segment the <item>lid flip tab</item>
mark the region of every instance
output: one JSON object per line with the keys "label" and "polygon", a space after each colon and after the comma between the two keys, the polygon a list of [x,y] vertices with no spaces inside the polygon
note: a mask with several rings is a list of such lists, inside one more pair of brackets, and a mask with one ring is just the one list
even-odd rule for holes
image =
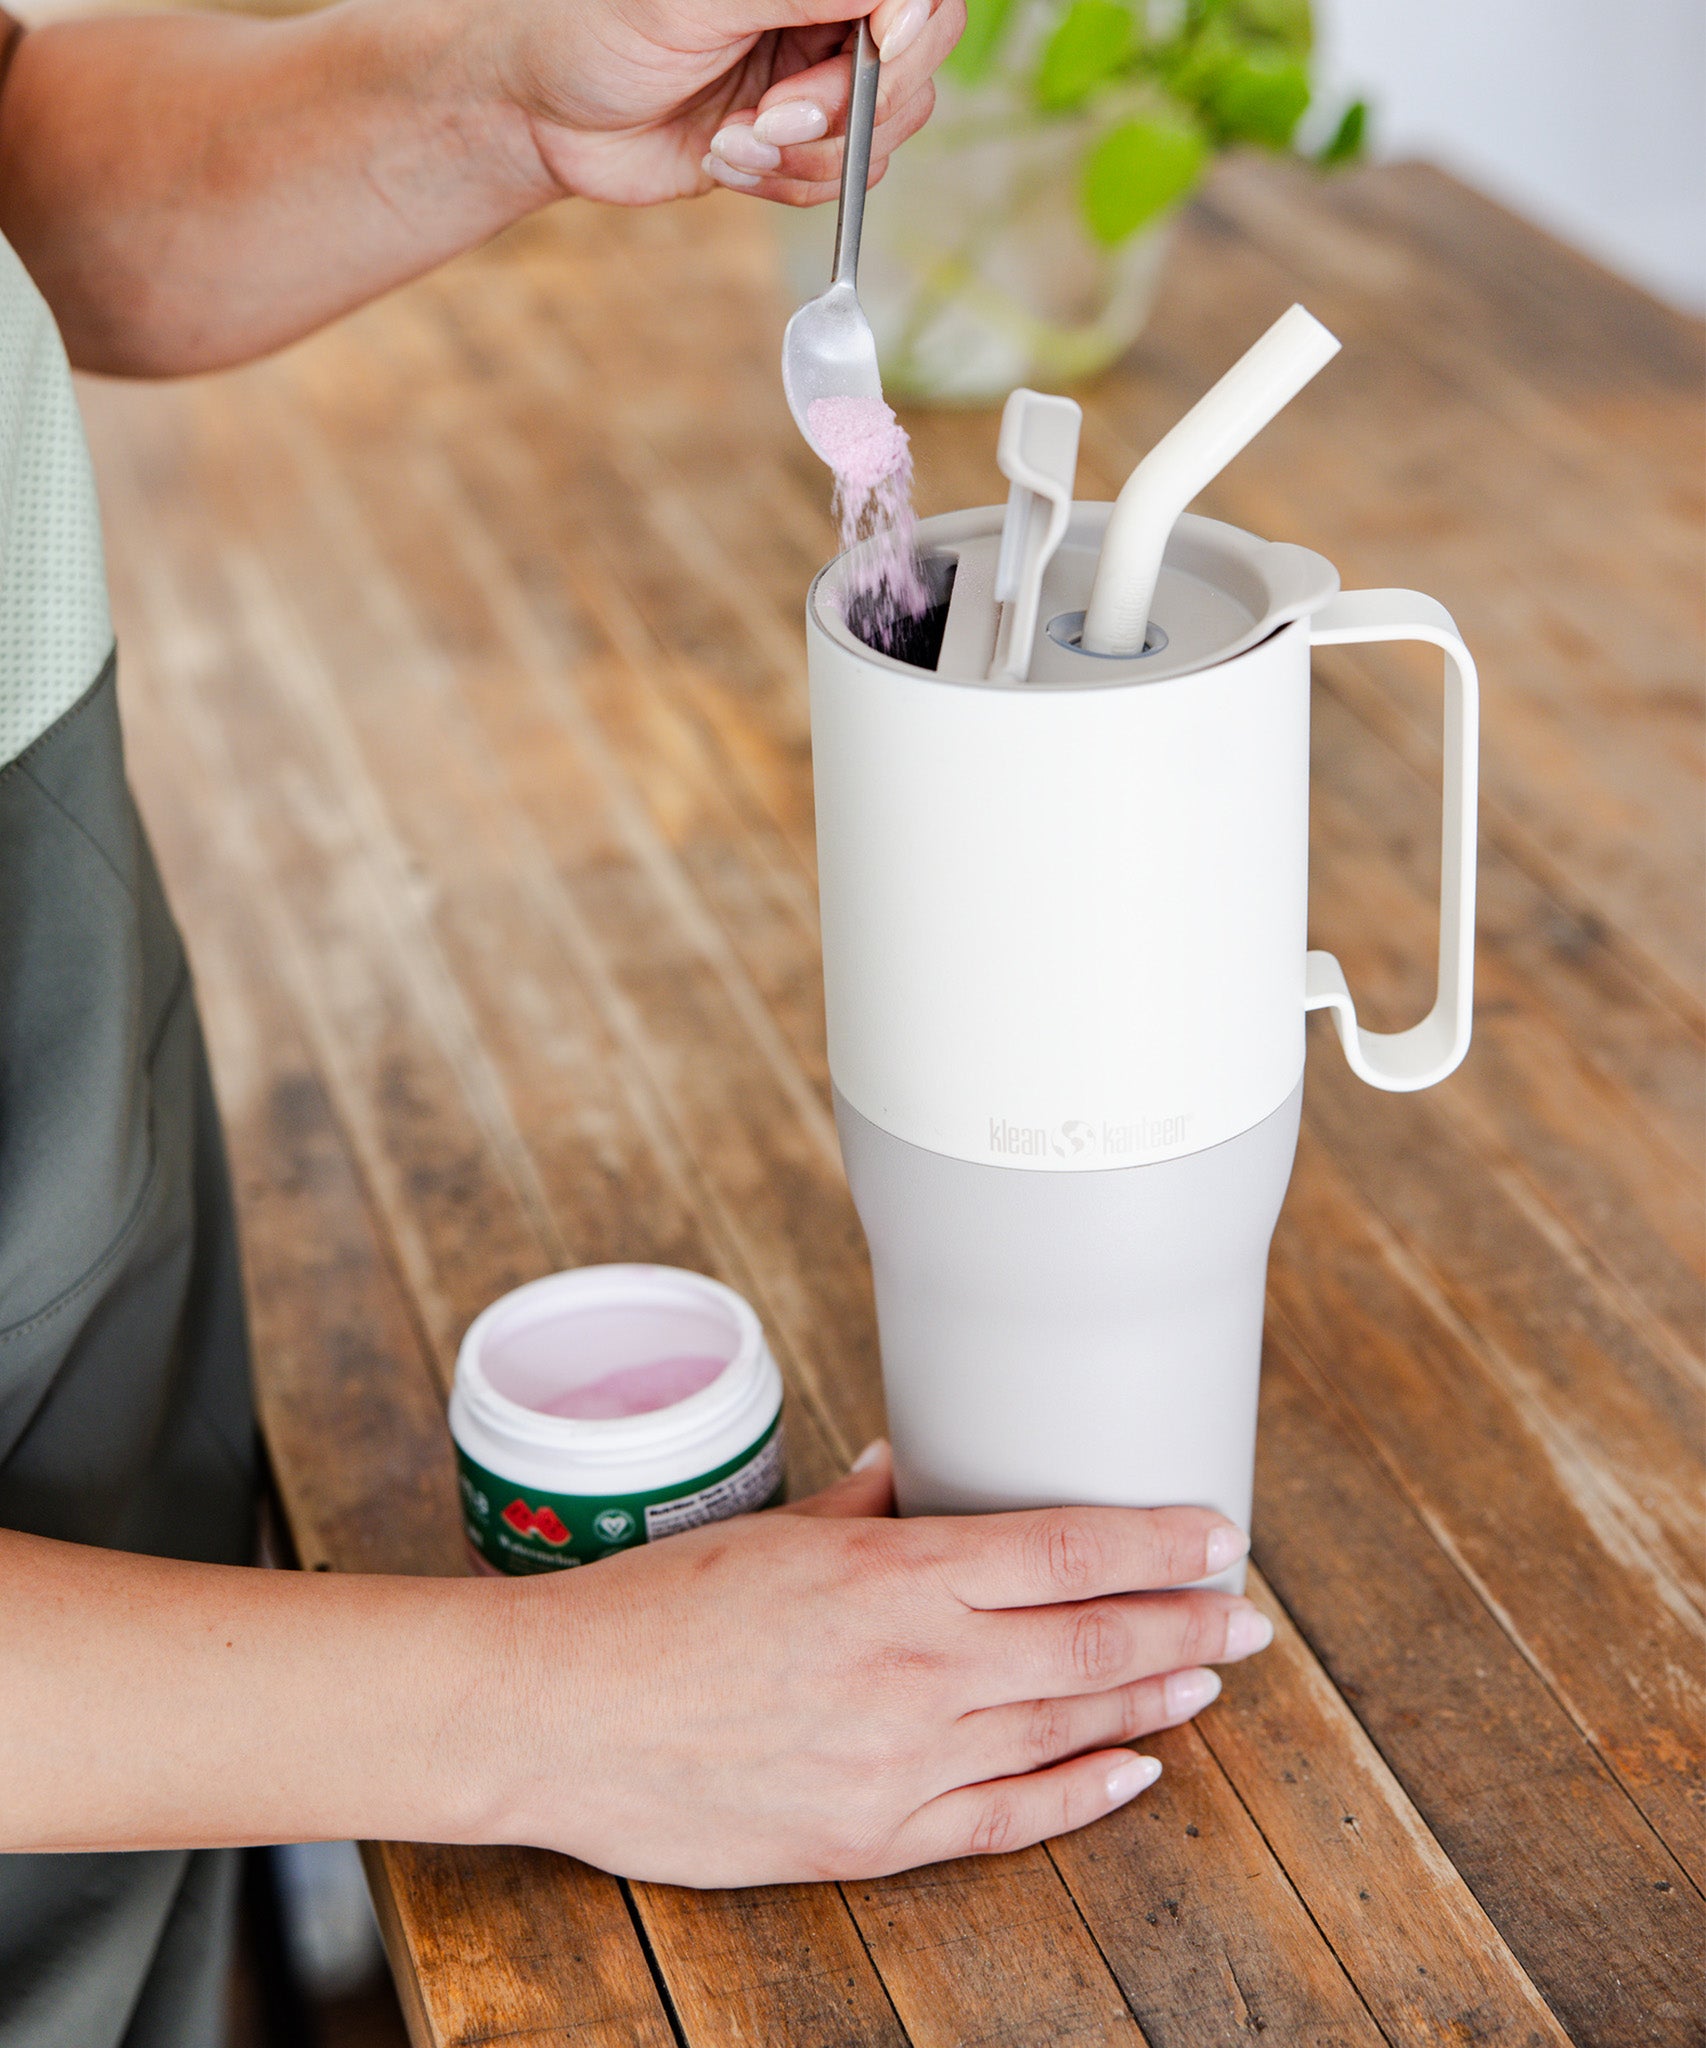
{"label": "lid flip tab", "polygon": [[998,439],[997,462],[1011,485],[995,579],[994,597],[1001,610],[989,680],[1024,682],[1029,676],[1043,575],[1066,530],[1072,509],[1082,408],[1072,399],[1018,388],[1006,400]]}

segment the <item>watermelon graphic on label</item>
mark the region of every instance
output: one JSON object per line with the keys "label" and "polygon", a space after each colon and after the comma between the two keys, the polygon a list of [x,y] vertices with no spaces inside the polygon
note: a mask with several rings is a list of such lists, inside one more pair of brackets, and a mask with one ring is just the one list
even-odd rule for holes
{"label": "watermelon graphic on label", "polygon": [[537,1535],[555,1548],[568,1543],[570,1532],[553,1509],[547,1504],[535,1510],[524,1500],[518,1497],[502,1510],[502,1518],[521,1536]]}

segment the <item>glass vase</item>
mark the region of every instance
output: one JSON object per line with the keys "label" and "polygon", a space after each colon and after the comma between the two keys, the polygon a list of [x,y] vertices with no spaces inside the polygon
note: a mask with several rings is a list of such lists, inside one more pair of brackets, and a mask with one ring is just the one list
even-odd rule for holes
{"label": "glass vase", "polygon": [[[932,122],[893,156],[885,180],[868,196],[858,289],[877,342],[887,396],[970,406],[998,401],[1018,384],[1055,388],[1089,376],[1123,354],[1141,332],[1155,294],[1170,234],[1165,220],[1111,248],[1090,235],[1078,207],[1080,165],[1098,129],[1090,116],[1043,117],[1028,107],[1010,85],[972,92],[943,83]],[[834,223],[832,208],[778,212],[786,280],[795,304],[814,296],[827,285]]]}

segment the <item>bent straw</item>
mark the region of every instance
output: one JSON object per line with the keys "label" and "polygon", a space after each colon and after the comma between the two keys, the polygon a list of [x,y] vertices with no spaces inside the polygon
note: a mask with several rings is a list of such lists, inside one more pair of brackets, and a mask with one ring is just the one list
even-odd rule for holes
{"label": "bent straw", "polygon": [[1094,654],[1132,656],[1142,651],[1163,552],[1176,520],[1186,507],[1339,350],[1341,343],[1299,304],[1294,304],[1150,451],[1129,475],[1110,515],[1082,633],[1081,646]]}

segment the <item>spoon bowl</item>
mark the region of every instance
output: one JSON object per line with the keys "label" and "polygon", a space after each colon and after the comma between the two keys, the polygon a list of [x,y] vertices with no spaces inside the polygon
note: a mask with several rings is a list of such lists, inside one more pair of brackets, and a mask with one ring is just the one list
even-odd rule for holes
{"label": "spoon bowl", "polygon": [[810,425],[810,408],[821,399],[843,396],[881,400],[882,387],[874,337],[852,283],[838,282],[795,312],[785,329],[782,372],[785,397],[801,433],[818,457],[833,466]]}

